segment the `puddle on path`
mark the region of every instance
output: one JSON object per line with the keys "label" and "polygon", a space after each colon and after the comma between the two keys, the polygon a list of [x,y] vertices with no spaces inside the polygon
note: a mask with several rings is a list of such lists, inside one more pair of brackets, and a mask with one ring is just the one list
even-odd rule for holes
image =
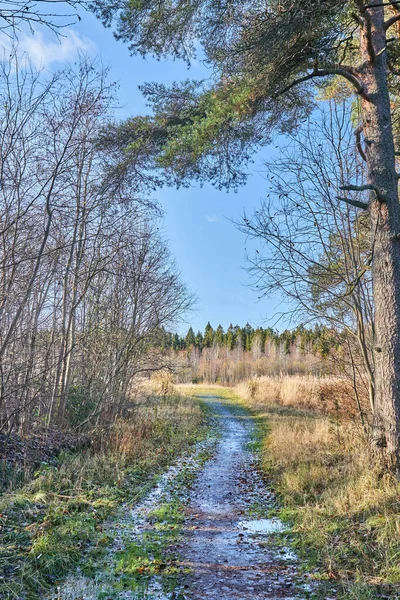
{"label": "puddle on path", "polygon": [[272,534],[277,532],[281,532],[287,529],[283,522],[276,518],[271,519],[262,519],[246,521],[239,521],[238,526],[241,529],[250,533],[253,533],[267,535]]}
{"label": "puddle on path", "polygon": [[186,564],[192,571],[186,580],[185,598],[189,600],[290,600],[301,598],[297,584],[296,556],[284,546],[276,547],[268,542],[268,535],[284,531],[285,527],[279,519],[253,518],[255,508],[259,516],[266,515],[274,506],[274,496],[266,487],[256,466],[255,456],[248,450],[253,425],[252,419],[233,415],[227,406],[216,400],[208,400],[220,418],[223,434],[214,457],[200,472],[193,490],[188,522],[192,525],[186,535],[182,551]]}

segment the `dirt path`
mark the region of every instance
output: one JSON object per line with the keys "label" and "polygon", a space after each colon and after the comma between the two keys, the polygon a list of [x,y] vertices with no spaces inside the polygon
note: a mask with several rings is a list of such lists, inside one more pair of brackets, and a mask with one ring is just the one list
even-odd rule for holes
{"label": "dirt path", "polygon": [[[208,396],[203,398],[212,408],[218,420],[219,440],[211,439],[200,444],[191,456],[179,461],[166,472],[155,489],[140,505],[132,508],[125,506],[109,525],[107,534],[115,542],[93,581],[79,574],[68,579],[50,598],[64,600],[133,599],[182,600],[210,599],[215,600],[243,600],[302,599],[308,597],[310,590],[307,584],[301,583],[296,571],[297,558],[281,543],[271,543],[273,534],[285,529],[278,519],[265,518],[274,504],[274,497],[266,488],[256,468],[253,455],[248,447],[253,429],[252,420],[243,410],[219,398]],[[168,517],[160,517],[160,513],[171,511],[178,504],[184,521],[168,522]],[[150,548],[146,559],[136,557],[146,545]]]}
{"label": "dirt path", "polygon": [[286,548],[272,549],[267,539],[273,533],[283,529],[283,525],[279,520],[251,517],[254,512],[261,514],[271,508],[273,499],[254,467],[252,453],[247,449],[252,427],[251,421],[244,415],[233,414],[226,405],[217,399],[208,400],[219,417],[222,428],[222,436],[214,458],[208,462],[199,475],[191,496],[190,521],[194,529],[186,531],[186,538],[182,552],[185,557],[185,563],[193,570],[189,580],[188,596],[194,599],[206,598],[221,600],[292,598],[294,593],[295,557]]}

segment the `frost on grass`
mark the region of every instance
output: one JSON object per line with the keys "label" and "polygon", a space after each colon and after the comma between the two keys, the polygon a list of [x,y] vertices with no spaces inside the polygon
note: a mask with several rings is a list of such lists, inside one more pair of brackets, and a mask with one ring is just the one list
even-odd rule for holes
{"label": "frost on grass", "polygon": [[199,445],[189,459],[181,459],[163,475],[154,490],[134,509],[124,506],[115,520],[109,524],[107,533],[112,542],[107,555],[95,569],[95,579],[87,579],[77,576],[69,579],[59,591],[58,600],[134,600],[138,599],[165,600],[179,599],[204,600],[246,600],[250,597],[254,600],[291,600],[303,598],[308,593],[298,571],[298,560],[295,554],[287,549],[287,532],[283,523],[269,514],[276,506],[274,494],[267,489],[258,469],[257,457],[250,449],[249,445],[254,427],[250,415],[237,407],[227,405],[222,400],[207,398],[208,402],[218,416],[221,435],[217,445],[215,437]]}
{"label": "frost on grass", "polygon": [[[154,488],[143,501],[133,508],[128,505],[123,505],[114,519],[109,521],[104,528],[106,536],[112,541],[107,553],[94,566],[96,575],[92,578],[84,576],[81,572],[70,576],[48,596],[48,600],[104,600],[108,599],[133,600],[151,597],[154,600],[164,600],[172,595],[165,592],[163,584],[157,570],[164,570],[160,560],[154,556],[162,545],[163,522],[158,517],[157,511],[161,508],[187,500],[187,491],[182,483],[186,479],[192,479],[197,472],[215,444],[215,438],[211,437],[207,440],[199,443],[190,457],[181,458],[162,475]],[[147,552],[147,558],[133,553],[135,547]],[[176,542],[176,530],[172,522],[171,528],[174,533],[172,537]],[[123,589],[127,584],[128,579],[130,589]]]}

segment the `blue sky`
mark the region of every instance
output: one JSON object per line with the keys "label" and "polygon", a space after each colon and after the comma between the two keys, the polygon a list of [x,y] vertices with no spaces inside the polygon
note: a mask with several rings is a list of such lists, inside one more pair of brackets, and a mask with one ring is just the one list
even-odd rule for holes
{"label": "blue sky", "polygon": [[[244,260],[246,240],[229,219],[238,219],[244,209],[248,212],[259,203],[264,194],[266,184],[262,174],[262,159],[259,155],[255,160],[248,184],[234,194],[216,190],[209,186],[184,189],[162,189],[156,193],[165,211],[164,230],[184,279],[198,297],[197,311],[188,316],[188,322],[197,330],[203,330],[208,320],[216,327],[220,322],[225,328],[231,323],[244,325],[247,321],[254,325],[273,324],[275,312],[279,309],[280,299],[258,301],[256,293],[249,288],[249,278],[244,268]],[[91,14],[83,13],[81,22],[69,27],[60,43],[50,31],[37,31],[33,37],[29,34],[20,36],[21,47],[29,53],[33,62],[51,70],[58,68],[66,61],[74,61],[79,50],[101,57],[104,65],[110,67],[110,80],[119,82],[119,106],[116,116],[123,118],[148,111],[137,85],[147,81],[159,81],[168,83],[190,77],[197,78],[207,77],[208,72],[200,61],[195,61],[190,70],[183,62],[169,60],[161,61],[130,56],[127,47],[114,39],[110,29],[106,29]],[[271,157],[272,150],[266,148],[263,153],[263,157]],[[182,332],[188,328],[186,323],[181,326]]]}

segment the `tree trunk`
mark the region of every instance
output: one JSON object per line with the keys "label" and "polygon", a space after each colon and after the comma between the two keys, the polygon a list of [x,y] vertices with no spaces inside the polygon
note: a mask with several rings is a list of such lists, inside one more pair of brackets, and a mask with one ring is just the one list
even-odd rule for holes
{"label": "tree trunk", "polygon": [[371,192],[371,228],[373,248],[373,259],[372,266],[375,315],[375,335],[374,344],[375,366],[375,381],[376,387],[373,438],[376,446],[382,450],[390,467],[400,472],[399,451],[400,447],[400,240],[397,236],[400,232],[400,208],[398,194],[398,182],[395,165],[395,153],[387,75],[386,34],[384,23],[384,8],[378,6],[368,11],[369,26],[363,29],[361,37],[361,47],[363,66],[360,71],[366,90],[362,103],[369,183],[374,186],[378,192]]}

